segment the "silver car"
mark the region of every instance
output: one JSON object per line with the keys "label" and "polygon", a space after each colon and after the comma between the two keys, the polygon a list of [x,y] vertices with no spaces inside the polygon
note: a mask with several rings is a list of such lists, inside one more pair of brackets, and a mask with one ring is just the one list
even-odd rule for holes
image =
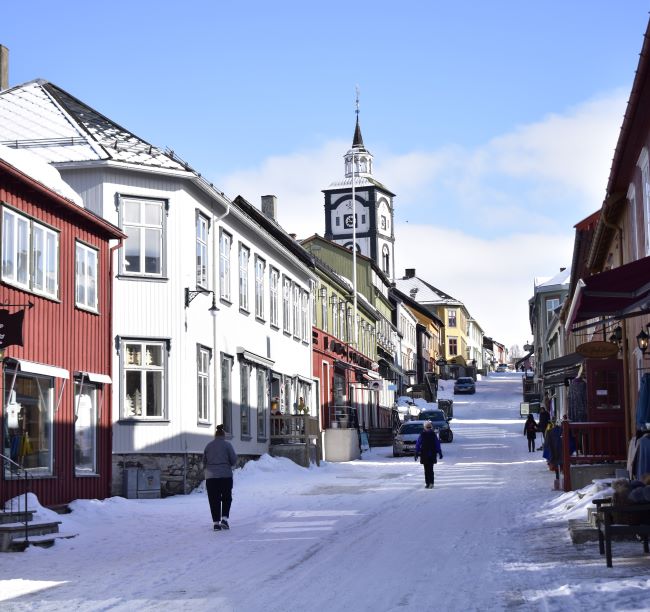
{"label": "silver car", "polygon": [[394,438],[393,443],[393,457],[399,457],[405,455],[414,455],[416,443],[419,436],[422,432],[426,421],[422,420],[414,420],[403,423]]}

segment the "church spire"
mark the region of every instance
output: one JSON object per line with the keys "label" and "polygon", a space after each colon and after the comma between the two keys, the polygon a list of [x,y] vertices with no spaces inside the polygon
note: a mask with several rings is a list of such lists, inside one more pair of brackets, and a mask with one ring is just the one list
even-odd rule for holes
{"label": "church spire", "polygon": [[369,151],[365,148],[362,137],[359,119],[359,91],[357,86],[356,95],[356,118],[355,129],[352,146],[345,156],[345,174],[346,178],[352,178],[353,176],[368,176],[372,174],[372,166],[373,158]]}
{"label": "church spire", "polygon": [[363,142],[361,131],[360,127],[358,114],[357,113],[356,124],[352,146],[354,148],[361,149],[365,149]]}

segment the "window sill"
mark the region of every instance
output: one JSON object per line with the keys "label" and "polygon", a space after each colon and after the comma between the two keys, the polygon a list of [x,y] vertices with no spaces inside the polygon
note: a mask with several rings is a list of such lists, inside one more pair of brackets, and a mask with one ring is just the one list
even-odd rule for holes
{"label": "window sill", "polygon": [[240,306],[239,308],[239,312],[244,315],[246,316],[250,316],[251,312],[246,308]]}
{"label": "window sill", "polygon": [[152,276],[120,273],[116,275],[116,278],[120,280],[133,281],[158,282],[168,282],[170,279],[166,276]]}
{"label": "window sill", "polygon": [[99,316],[99,312],[97,308],[91,308],[86,306],[82,304],[75,304],[75,307],[79,310],[89,314]]}
{"label": "window sill", "polygon": [[272,322],[270,324],[271,329],[278,331],[280,329],[279,325],[276,324]]}
{"label": "window sill", "polygon": [[93,473],[75,473],[75,477],[80,478],[99,478],[101,474]]}
{"label": "window sill", "polygon": [[157,418],[147,418],[127,417],[123,417],[118,420],[118,424],[123,425],[148,424],[168,424],[172,422],[169,419]]}
{"label": "window sill", "polygon": [[268,438],[264,437],[258,437],[257,440],[258,443],[266,443],[268,440]]}
{"label": "window sill", "polygon": [[201,420],[197,422],[197,426],[200,427],[204,427],[206,428],[211,426],[211,422],[207,421],[203,421]]}
{"label": "window sill", "polygon": [[265,324],[266,322],[266,320],[264,318],[257,315],[256,314],[255,319],[256,321],[262,324]]}
{"label": "window sill", "polygon": [[219,296],[220,303],[221,303],[228,306],[232,306],[232,302],[229,297],[225,296]]}
{"label": "window sill", "polygon": [[244,434],[240,435],[240,439],[243,441],[250,441],[252,440],[252,436],[250,435],[242,435]]}

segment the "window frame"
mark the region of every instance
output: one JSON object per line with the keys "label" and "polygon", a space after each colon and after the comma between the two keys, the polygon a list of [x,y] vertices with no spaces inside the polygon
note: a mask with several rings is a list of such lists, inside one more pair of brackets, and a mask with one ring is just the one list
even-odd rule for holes
{"label": "window frame", "polygon": [[265,282],[266,261],[258,255],[255,255],[255,315],[258,320],[265,321],[265,299],[264,301],[265,293]]}
{"label": "window frame", "polygon": [[212,356],[212,349],[198,343],[196,349],[197,379],[197,395],[196,399],[197,411],[197,422],[202,425],[211,424],[210,413],[210,364]]}
{"label": "window frame", "polygon": [[230,303],[231,301],[231,255],[233,240],[233,235],[222,228],[220,228],[219,245],[219,285],[220,299]]}
{"label": "window frame", "polygon": [[[1,208],[2,228],[1,277],[3,282],[43,297],[58,300],[60,287],[60,231],[29,215],[3,204]],[[36,233],[42,233],[42,253],[38,270],[36,268],[38,259],[36,255],[37,243]],[[9,261],[12,265],[12,274],[7,273]],[[21,247],[23,251],[22,262],[20,252]],[[49,249],[53,246],[53,252]],[[39,272],[41,280],[39,284]],[[51,288],[47,289],[51,282]]]}
{"label": "window frame", "polygon": [[279,300],[280,280],[281,278],[280,271],[272,266],[269,266],[269,309],[270,325],[279,330]]}
{"label": "window frame", "polygon": [[239,280],[239,309],[246,312],[250,312],[249,301],[249,278],[250,248],[240,242],[238,252],[238,264],[239,272],[238,276]]}
{"label": "window frame", "polygon": [[282,276],[282,294],[283,316],[283,332],[286,334],[291,334],[291,307],[292,285],[291,279],[284,275]]}
{"label": "window frame", "polygon": [[447,326],[456,328],[458,327],[457,322],[458,322],[457,313],[457,309],[448,309],[447,314]]}
{"label": "window frame", "polygon": [[268,438],[267,424],[269,420],[269,410],[268,369],[258,366],[256,370],[257,413],[257,439],[260,443],[266,441]]}
{"label": "window frame", "polygon": [[251,440],[250,405],[250,377],[252,368],[250,363],[241,359],[240,364],[240,440]]}
{"label": "window frame", "polygon": [[[122,391],[120,395],[120,415],[122,421],[141,421],[145,422],[168,421],[167,387],[169,378],[168,373],[169,365],[168,361],[169,340],[146,338],[120,338],[120,378]],[[159,373],[160,378],[159,389],[161,406],[158,414],[147,415],[142,413],[146,408],[149,390],[147,373],[154,374]],[[140,355],[146,358],[148,346],[154,347],[160,350],[161,365],[143,364],[127,364],[127,352],[130,346],[140,346]],[[127,380],[129,372],[140,372],[140,412],[137,411],[137,406],[133,406],[131,415],[127,413],[128,384]],[[133,402],[137,399],[134,393]]]}
{"label": "window frame", "polygon": [[[145,278],[154,280],[166,278],[167,263],[166,259],[167,231],[167,216],[169,204],[168,200],[148,197],[125,195],[119,195],[119,227],[127,236],[123,247],[120,251],[120,275],[128,277]],[[146,272],[147,231],[157,231],[159,235],[158,243],[159,249],[159,272]],[[140,267],[137,271],[131,271],[127,269],[127,260],[128,246],[130,238],[128,228],[137,228],[142,231],[139,237],[138,256]],[[142,214],[142,207],[155,204],[159,207],[160,215],[160,224],[150,223],[141,219],[147,216]],[[139,222],[126,221],[125,208],[128,203],[137,203],[141,206]],[[141,235],[144,234],[144,243]]]}
{"label": "window frame", "polygon": [[[454,336],[449,336],[448,339],[448,345],[449,355],[451,356],[455,356],[459,355],[459,346],[458,337]],[[454,347],[453,349],[452,347],[452,342]]]}
{"label": "window frame", "polygon": [[232,437],[233,418],[232,409],[232,370],[234,363],[234,356],[222,352],[220,356],[221,395],[222,422],[226,433]]}
{"label": "window frame", "polygon": [[196,246],[196,287],[207,289],[209,281],[209,237],[210,221],[204,214],[197,210],[196,213],[195,232]]}
{"label": "window frame", "polygon": [[[75,377],[73,397],[74,405],[74,463],[75,477],[97,476],[99,474],[98,465],[98,447],[99,415],[98,394],[103,391],[103,387],[90,381],[83,375],[80,377]],[[79,455],[81,451],[81,445],[78,440],[82,437],[81,433],[78,429],[80,425],[80,414],[81,396],[86,395],[85,391],[90,391],[89,395],[91,404],[90,432],[91,452],[90,468],[83,468],[79,459]]]}
{"label": "window frame", "polygon": [[[97,313],[98,312],[99,294],[99,250],[79,240],[75,240],[75,305],[79,308]],[[94,303],[87,303],[87,301],[80,301],[79,296],[79,290],[81,286],[81,277],[85,276],[84,291],[84,295],[87,296],[89,291],[89,284],[91,287],[94,279]],[[88,264],[88,255],[93,252],[95,256],[94,278],[88,274],[89,265]],[[84,256],[85,274],[80,273],[79,262],[80,250]]]}

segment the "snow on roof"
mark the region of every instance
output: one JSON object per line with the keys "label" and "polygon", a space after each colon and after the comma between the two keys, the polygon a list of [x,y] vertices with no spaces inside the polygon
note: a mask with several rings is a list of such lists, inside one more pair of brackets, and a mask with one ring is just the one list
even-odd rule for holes
{"label": "snow on roof", "polygon": [[401,292],[407,295],[417,302],[423,304],[431,303],[442,304],[460,304],[459,300],[441,291],[417,277],[398,279],[395,280],[395,285]]}
{"label": "snow on roof", "polygon": [[139,138],[48,81],[37,80],[0,92],[0,144],[15,148],[28,148],[51,163],[104,160],[109,159],[125,163],[176,170],[187,170],[173,156]]}
{"label": "snow on roof", "polygon": [[47,188],[81,207],[84,207],[83,201],[80,195],[75,192],[61,177],[58,171],[40,157],[26,150],[17,150],[1,145],[0,146],[0,158],[24,174],[37,181]]}
{"label": "snow on roof", "polygon": [[554,276],[549,278],[547,277],[535,278],[535,287],[547,286],[568,285],[570,281],[571,270],[570,268],[566,268]]}

